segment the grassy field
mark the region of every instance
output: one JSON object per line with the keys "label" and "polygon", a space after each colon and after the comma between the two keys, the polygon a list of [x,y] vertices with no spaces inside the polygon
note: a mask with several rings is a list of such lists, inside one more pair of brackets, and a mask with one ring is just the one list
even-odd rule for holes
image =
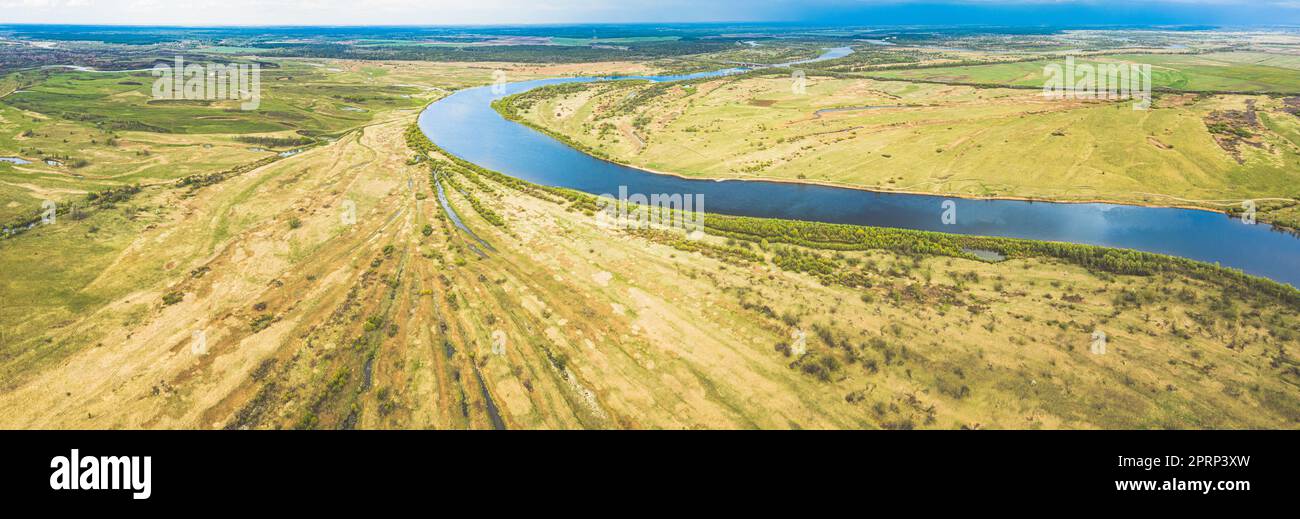
{"label": "grassy field", "polygon": [[[62,116],[71,105],[52,93],[19,106],[0,99],[0,156],[84,158],[84,166],[0,165],[0,202],[12,215],[31,214],[44,198],[79,208],[0,243],[0,354],[0,428],[31,428],[1295,428],[1300,426],[1299,297],[1294,290],[1202,265],[1147,258],[1156,270],[1124,269],[1128,255],[997,240],[1007,261],[981,262],[941,235],[707,216],[709,237],[691,242],[672,232],[616,230],[597,225],[590,196],[535,186],[448,163],[407,135],[420,104],[463,86],[487,84],[497,68],[516,78],[641,70],[640,64],[554,66],[318,62],[286,64],[320,75],[285,106],[336,106],[334,94],[367,84],[420,91],[410,100],[362,104],[368,111],[312,117],[309,133],[335,137],[283,159],[241,139],[294,137],[296,130],[260,131],[255,125],[277,120],[264,114],[220,123],[212,132],[128,132]],[[768,79],[706,83],[660,96],[666,109],[682,99],[724,122],[694,122],[703,149],[781,148],[799,132],[837,131],[797,139],[831,161],[853,162],[831,142],[859,130],[842,131],[851,111],[813,115],[812,110],[871,102],[918,106],[880,115],[872,126],[904,132],[880,143],[917,155],[948,137],[943,153],[983,153],[999,141],[975,131],[984,125],[1036,117],[1122,117],[1112,106],[1033,106],[1018,91],[812,78],[809,96],[789,97],[789,83]],[[137,88],[94,79],[84,111],[112,115]],[[587,96],[621,99],[638,85],[628,83],[535,102],[549,110],[595,110]],[[1294,143],[1300,125],[1260,104],[1261,126]],[[486,246],[455,227],[438,199],[430,164],[436,164],[449,207]],[[129,114],[161,127],[183,117],[172,107],[152,113],[146,105]],[[1209,111],[1245,106],[1245,98],[1214,98],[1191,104]],[[58,73],[32,88],[48,93],[82,83]],[[630,133],[658,128],[622,113],[615,117]],[[731,125],[753,129],[754,143],[719,135]],[[952,126],[985,138],[966,148]],[[1090,353],[1098,331],[1107,335],[1107,353]],[[961,110],[926,106],[938,97]],[[818,236],[848,236],[844,242],[817,241]],[[341,91],[308,87],[343,82]],[[1156,120],[1176,128],[1179,115]],[[1237,163],[1213,154],[1202,161]]]}
{"label": "grassy field", "polygon": [[[1177,90],[1276,93],[1300,93],[1300,57],[1296,56],[1253,52],[1232,52],[1189,55],[1171,54],[1118,54],[1077,60],[1081,64],[1126,63],[1152,65],[1152,87]],[[944,67],[870,72],[873,77],[1012,86],[1040,87],[1045,83],[1044,66],[1051,64],[1064,64],[1062,59],[954,67]]]}
{"label": "grassy field", "polygon": [[[0,157],[23,157],[32,163],[23,165],[0,164],[0,221],[6,229],[40,213],[44,200],[56,202],[60,212],[54,225],[40,226],[0,241],[0,270],[10,274],[0,281],[0,293],[9,304],[0,309],[0,369],[7,377],[95,344],[78,332],[57,341],[48,333],[102,312],[133,317],[149,305],[130,304],[110,309],[111,304],[174,274],[177,262],[217,253],[232,236],[259,220],[225,205],[212,206],[203,226],[179,230],[175,221],[196,211],[185,207],[198,184],[176,185],[180,178],[228,173],[235,177],[278,157],[276,152],[297,147],[246,143],[243,139],[266,137],[285,139],[303,137],[298,131],[236,133],[250,128],[237,121],[225,121],[227,133],[193,133],[111,130],[91,122],[58,117],[68,102],[53,95],[50,108],[29,103],[23,110],[0,98]],[[375,103],[365,112],[343,112],[356,119],[337,119],[334,126],[298,126],[311,136],[327,133],[342,139],[366,126],[399,115],[412,116],[421,105],[454,89],[489,83],[498,68],[522,78],[562,73],[569,69],[501,64],[397,64],[323,61],[315,65],[293,65],[327,74],[340,84],[374,84],[419,92],[397,104]],[[138,102],[138,85],[120,85],[97,78],[95,100],[86,100],[82,112],[127,110],[109,105],[122,95]],[[303,85],[296,104],[333,104],[337,101],[324,82]],[[178,115],[169,109],[153,110],[146,104],[133,117],[166,130]],[[311,151],[279,160],[292,176],[302,173],[291,168],[331,168],[330,163],[306,161]],[[141,192],[110,204],[89,199],[106,190],[139,185]],[[255,188],[240,193],[237,202],[252,207],[264,201]],[[191,109],[236,118],[259,118],[260,114],[228,113],[214,106]],[[48,81],[61,86],[86,73],[53,73]],[[140,241],[141,234],[156,230],[151,241]],[[27,82],[23,89],[52,88]],[[624,70],[625,64],[609,64],[610,71]],[[42,161],[46,157],[58,158],[59,166]],[[319,147],[333,146],[331,139],[321,139]],[[126,74],[104,74],[122,79]],[[266,96],[278,90],[268,86]],[[319,100],[309,97],[318,89]]]}
{"label": "grassy field", "polygon": [[[1133,110],[1127,103],[1066,101],[1045,98],[1032,91],[861,79],[808,78],[806,93],[794,93],[789,76],[717,79],[680,87],[628,82],[554,88],[516,96],[498,109],[606,158],[659,171],[710,178],[758,178],[824,182],[875,189],[985,197],[1025,197],[1060,200],[1106,200],[1173,205],[1233,206],[1248,198],[1300,198],[1300,151],[1297,119],[1282,99],[1259,96],[1162,95],[1151,110]],[[1222,129],[1212,122],[1225,114],[1254,114],[1256,123],[1226,123]],[[1221,133],[1237,129],[1250,136],[1240,139]]]}
{"label": "grassy field", "polygon": [[[8,221],[39,206],[42,200],[61,200],[104,188],[133,184],[155,184],[194,174],[219,171],[259,160],[293,147],[256,146],[238,139],[255,136],[288,139],[333,136],[371,121],[378,112],[418,108],[441,92],[405,82],[414,80],[415,75],[389,74],[385,68],[347,63],[330,64],[284,61],[281,68],[263,69],[262,104],[258,110],[238,110],[238,101],[188,102],[153,101],[150,93],[154,77],[147,73],[96,73],[51,69],[14,73],[5,77],[20,89],[0,99],[0,156],[20,157],[32,163],[25,165],[0,164],[0,221]],[[489,75],[488,71],[449,68],[443,88],[455,88]]]}
{"label": "grassy field", "polygon": [[[373,125],[332,144],[176,198],[177,193],[157,192],[167,208],[154,228],[142,227],[121,259],[100,270],[102,283],[132,280],[133,288],[97,310],[78,313],[5,358],[4,427],[390,428],[1115,428],[1296,427],[1300,420],[1293,349],[1300,329],[1300,310],[1261,291],[1243,290],[1227,277],[1202,280],[1175,274],[1132,276],[1090,270],[1059,259],[1029,255],[994,264],[953,256],[915,255],[874,249],[834,251],[716,235],[690,243],[674,233],[604,229],[584,211],[586,198],[443,165],[449,204],[472,230],[493,246],[482,258],[439,206],[427,164],[410,164],[404,134],[412,115]],[[345,200],[357,204],[355,227],[339,223]],[[1107,353],[1090,353],[1094,331],[1107,333]],[[205,330],[203,349],[195,350],[194,330]],[[818,272],[816,264],[835,265],[833,277]]]}
{"label": "grassy field", "polygon": [[[258,161],[302,146],[258,144],[247,139],[257,137],[325,142],[391,111],[416,109],[452,90],[493,81],[493,71],[501,69],[520,79],[568,73],[571,67],[528,66],[489,63],[465,64],[395,63],[317,60],[279,60],[279,68],[262,69],[262,102],[258,110],[239,111],[237,101],[190,103],[152,100],[151,88],[155,78],[148,73],[95,73],[53,69],[12,73],[0,78],[0,157],[18,157],[31,162],[22,166],[0,162],[0,224],[40,208],[41,201],[77,198],[96,190],[131,184],[151,185],[195,174],[215,172]],[[609,71],[640,71],[625,64],[603,64]]]}
{"label": "grassy field", "polygon": [[381,67],[352,64],[347,71],[338,67],[310,66],[304,63],[284,62],[282,68],[264,68],[261,73],[262,103],[257,110],[239,110],[239,101],[173,101],[152,99],[151,88],[156,78],[149,72],[106,73],[66,71],[57,69],[20,73],[20,80],[33,85],[5,98],[5,104],[18,109],[38,112],[66,119],[94,123],[109,129],[147,128],[165,132],[190,134],[271,132],[300,129],[328,133],[354,126],[369,119],[372,111],[420,106],[423,90],[414,86],[398,86],[383,78],[388,72]]}

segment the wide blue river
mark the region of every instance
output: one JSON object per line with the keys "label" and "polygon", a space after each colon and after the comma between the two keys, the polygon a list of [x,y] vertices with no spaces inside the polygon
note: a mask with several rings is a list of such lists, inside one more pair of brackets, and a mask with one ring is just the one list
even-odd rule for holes
{"label": "wide blue river", "polygon": [[[1198,210],[1144,207],[1101,203],[1076,204],[998,200],[951,199],[938,196],[884,193],[837,187],[759,181],[687,179],[654,173],[601,160],[574,149],[538,131],[504,119],[491,106],[491,101],[546,85],[607,80],[612,78],[585,77],[548,79],[505,84],[495,90],[489,86],[460,90],[428,106],[419,117],[419,126],[429,139],[445,150],[465,160],[534,183],[575,189],[594,194],[617,194],[621,185],[630,193],[702,194],[705,211],[713,213],[888,227],[1078,243],[1133,249],[1217,263],[1300,287],[1300,238],[1266,224],[1249,225],[1222,214]],[[670,81],[731,74],[744,69],[731,69],[693,75],[622,78]],[[955,202],[956,224],[945,225],[942,220],[944,200]],[[849,54],[849,48],[833,49],[817,59],[829,59]]]}

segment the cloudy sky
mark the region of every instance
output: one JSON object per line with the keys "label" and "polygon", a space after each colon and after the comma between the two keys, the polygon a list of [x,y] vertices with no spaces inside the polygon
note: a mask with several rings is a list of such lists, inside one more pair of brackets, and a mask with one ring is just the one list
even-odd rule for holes
{"label": "cloudy sky", "polygon": [[1300,0],[0,0],[0,23],[49,23],[223,25],[359,25],[388,24],[411,25],[747,21],[789,21],[866,24],[975,23],[1096,25],[1101,24],[1300,24]]}

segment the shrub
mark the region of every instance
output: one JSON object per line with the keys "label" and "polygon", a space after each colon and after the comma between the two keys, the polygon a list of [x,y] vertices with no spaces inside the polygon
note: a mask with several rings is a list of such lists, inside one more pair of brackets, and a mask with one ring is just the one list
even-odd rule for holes
{"label": "shrub", "polygon": [[174,291],[166,294],[162,297],[162,301],[164,305],[172,305],[180,302],[183,300],[184,294],[178,291]]}
{"label": "shrub", "polygon": [[263,314],[251,320],[250,326],[253,332],[258,332],[266,328],[274,321],[274,317],[269,314]]}

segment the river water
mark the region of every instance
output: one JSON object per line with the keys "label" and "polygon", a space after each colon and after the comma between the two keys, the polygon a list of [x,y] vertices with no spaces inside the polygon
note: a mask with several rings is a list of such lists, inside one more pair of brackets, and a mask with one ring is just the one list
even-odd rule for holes
{"label": "river water", "polygon": [[[872,192],[847,188],[762,181],[688,179],[654,173],[597,159],[537,131],[505,119],[491,108],[491,101],[546,85],[607,80],[615,78],[582,77],[546,79],[505,84],[495,90],[489,86],[462,90],[429,105],[419,117],[419,126],[430,140],[461,159],[534,183],[575,189],[594,194],[617,194],[622,185],[632,194],[703,194],[705,211],[712,213],[801,220],[1067,242],[1133,249],[1217,263],[1300,287],[1300,238],[1266,224],[1249,225],[1222,214],[1199,210],[1145,207],[1099,203],[1077,204],[999,200],[950,199],[938,196]],[[616,78],[673,81],[733,74],[746,69],[729,69],[689,75]],[[944,201],[952,200],[957,223],[943,224]],[[816,60],[839,58],[851,52],[847,47],[828,51]]]}

